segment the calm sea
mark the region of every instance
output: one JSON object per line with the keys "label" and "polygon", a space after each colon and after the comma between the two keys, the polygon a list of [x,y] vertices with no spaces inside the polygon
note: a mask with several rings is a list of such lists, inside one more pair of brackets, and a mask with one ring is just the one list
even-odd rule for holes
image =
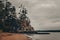
{"label": "calm sea", "polygon": [[39,34],[35,34],[29,35],[32,39],[33,40],[60,40],[60,33],[52,33],[50,34],[45,35]]}

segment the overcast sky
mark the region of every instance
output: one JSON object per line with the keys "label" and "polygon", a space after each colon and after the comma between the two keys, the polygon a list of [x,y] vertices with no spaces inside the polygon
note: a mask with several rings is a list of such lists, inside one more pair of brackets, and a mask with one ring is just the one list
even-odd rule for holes
{"label": "overcast sky", "polygon": [[28,17],[29,17],[31,21],[31,25],[36,29],[38,30],[39,29],[60,29],[60,0],[9,0],[12,4],[16,6],[17,10],[18,13],[18,8],[20,5],[21,4],[22,4],[27,8],[28,12]]}

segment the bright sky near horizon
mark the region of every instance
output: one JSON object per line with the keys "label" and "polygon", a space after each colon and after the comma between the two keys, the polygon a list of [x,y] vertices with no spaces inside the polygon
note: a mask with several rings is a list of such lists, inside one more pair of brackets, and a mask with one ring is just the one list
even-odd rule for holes
{"label": "bright sky near horizon", "polygon": [[37,30],[42,29],[60,29],[60,0],[9,0],[12,4],[16,6],[17,10],[18,13],[18,7],[19,7],[21,3],[27,8],[28,12],[28,17],[29,17],[31,21],[31,25]]}

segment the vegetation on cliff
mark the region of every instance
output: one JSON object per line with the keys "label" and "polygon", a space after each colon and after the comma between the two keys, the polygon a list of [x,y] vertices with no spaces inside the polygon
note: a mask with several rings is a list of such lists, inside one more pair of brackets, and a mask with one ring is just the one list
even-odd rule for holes
{"label": "vegetation on cliff", "polygon": [[19,13],[20,15],[18,20],[16,14],[16,10],[15,6],[11,6],[13,5],[9,2],[7,0],[5,5],[3,1],[0,1],[0,29],[4,31],[5,32],[15,32],[28,31],[34,31],[34,29],[30,24],[30,19],[26,16],[27,12],[26,8],[23,7],[23,9],[21,5],[20,9],[21,8]]}

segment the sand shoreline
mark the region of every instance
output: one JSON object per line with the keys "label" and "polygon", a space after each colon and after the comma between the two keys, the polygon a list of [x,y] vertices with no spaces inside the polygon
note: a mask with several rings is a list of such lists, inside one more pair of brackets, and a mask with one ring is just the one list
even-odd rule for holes
{"label": "sand shoreline", "polygon": [[23,34],[19,34],[13,33],[0,33],[0,40],[32,40],[32,39]]}

